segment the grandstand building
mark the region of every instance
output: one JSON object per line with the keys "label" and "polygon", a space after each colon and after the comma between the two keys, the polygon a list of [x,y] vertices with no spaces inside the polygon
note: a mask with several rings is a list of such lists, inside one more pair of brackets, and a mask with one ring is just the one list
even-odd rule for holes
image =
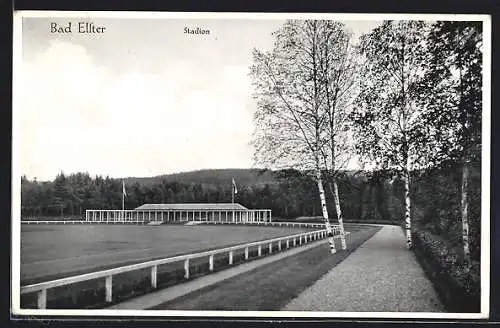
{"label": "grandstand building", "polygon": [[160,222],[181,222],[198,221],[230,223],[249,222],[271,222],[271,210],[267,209],[249,209],[237,203],[205,203],[201,204],[191,203],[193,204],[186,203],[184,204],[145,204],[138,207],[133,210],[86,210],[86,221],[107,223],[105,222],[141,223]]}

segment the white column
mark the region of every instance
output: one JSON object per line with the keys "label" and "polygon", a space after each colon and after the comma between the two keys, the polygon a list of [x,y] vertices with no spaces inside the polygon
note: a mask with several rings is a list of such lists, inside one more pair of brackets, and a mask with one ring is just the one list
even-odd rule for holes
{"label": "white column", "polygon": [[184,263],[184,267],[185,275],[184,274],[185,279],[189,279],[189,259],[190,258],[186,259]]}
{"label": "white column", "polygon": [[38,309],[44,309],[46,308],[47,290],[48,289],[41,289],[37,294],[37,305]]}
{"label": "white column", "polygon": [[213,271],[214,269],[214,254],[211,254],[209,257],[209,271]]}
{"label": "white column", "polygon": [[110,275],[105,278],[106,296],[106,302],[112,302],[112,276]]}
{"label": "white column", "polygon": [[157,267],[156,265],[152,267],[151,272],[151,282],[152,288],[156,289],[157,287]]}

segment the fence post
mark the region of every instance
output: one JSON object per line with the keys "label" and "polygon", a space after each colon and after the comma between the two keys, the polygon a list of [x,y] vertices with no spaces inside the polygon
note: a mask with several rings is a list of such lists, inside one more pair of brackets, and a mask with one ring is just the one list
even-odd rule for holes
{"label": "fence post", "polygon": [[278,251],[281,251],[282,247],[281,246],[282,242],[280,239],[278,242]]}
{"label": "fence post", "polygon": [[249,256],[249,248],[247,247],[245,247],[245,260],[248,260]]}
{"label": "fence post", "polygon": [[189,279],[189,258],[187,258],[184,263],[184,264],[185,276],[184,274],[185,279]]}
{"label": "fence post", "polygon": [[262,245],[258,245],[258,256],[260,257],[262,254]]}
{"label": "fence post", "polygon": [[269,245],[269,254],[272,254],[272,242],[270,242]]}
{"label": "fence post", "polygon": [[105,277],[106,296],[106,302],[110,303],[111,301],[112,303],[112,275]]}
{"label": "fence post", "polygon": [[151,284],[152,288],[157,288],[157,265],[154,265],[151,269]]}
{"label": "fence post", "polygon": [[289,239],[286,239],[286,247],[288,250],[290,246],[289,243]]}
{"label": "fence post", "polygon": [[214,269],[214,254],[211,254],[209,257],[209,271],[213,271]]}
{"label": "fence post", "polygon": [[293,243],[294,248],[296,245],[297,238],[295,237],[294,236]]}
{"label": "fence post", "polygon": [[229,253],[229,265],[232,265],[233,263],[233,253],[232,249]]}
{"label": "fence post", "polygon": [[38,309],[44,309],[46,308],[47,294],[47,289],[41,289],[37,294],[37,305]]}

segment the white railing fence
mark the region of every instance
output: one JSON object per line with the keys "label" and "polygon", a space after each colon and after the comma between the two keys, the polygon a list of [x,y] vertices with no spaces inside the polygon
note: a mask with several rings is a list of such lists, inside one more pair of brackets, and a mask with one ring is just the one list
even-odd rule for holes
{"label": "white railing fence", "polygon": [[[209,221],[197,221],[196,220],[197,224],[214,225],[262,225],[267,226],[286,227],[309,228],[324,228],[326,224],[322,223],[313,223],[291,222],[231,222]],[[46,220],[23,220],[20,224],[136,224],[146,224],[148,221],[115,221],[103,222],[95,221],[73,220],[66,221]],[[189,221],[185,221],[186,223]]]}
{"label": "white railing fence", "polygon": [[23,220],[22,219],[21,224],[29,224],[27,225],[34,224],[87,224],[143,224],[146,222],[142,221],[131,221],[121,222],[117,221],[103,222],[97,222],[81,220]]}
{"label": "white railing fence", "polygon": [[[40,309],[45,309],[47,305],[47,290],[53,288],[96,279],[105,279],[105,300],[109,303],[113,301],[112,288],[114,275],[144,269],[150,269],[151,283],[151,288],[157,288],[157,278],[158,266],[160,265],[182,261],[184,262],[184,278],[189,280],[190,272],[190,260],[208,257],[209,267],[209,271],[214,271],[214,256],[220,254],[227,254],[229,266],[234,264],[233,259],[235,251],[244,250],[244,259],[248,261],[250,250],[257,248],[257,257],[262,256],[262,247],[269,247],[269,254],[272,254],[273,245],[278,245],[278,251],[292,247],[291,243],[295,246],[326,238],[328,233],[324,228],[323,230],[311,231],[293,235],[255,242],[248,243],[224,248],[196,253],[155,260],[115,268],[45,282],[23,286],[21,288],[21,294],[37,293],[37,307]],[[338,226],[332,226],[335,235],[340,233]]]}
{"label": "white railing fence", "polygon": [[[274,222],[229,222],[207,221],[200,221],[199,224],[212,225],[224,225],[229,224],[234,225],[263,225],[267,226],[286,227],[309,228],[324,228],[326,223],[313,223],[291,222],[278,222],[280,221]],[[336,225],[332,225],[332,229],[333,227]]]}

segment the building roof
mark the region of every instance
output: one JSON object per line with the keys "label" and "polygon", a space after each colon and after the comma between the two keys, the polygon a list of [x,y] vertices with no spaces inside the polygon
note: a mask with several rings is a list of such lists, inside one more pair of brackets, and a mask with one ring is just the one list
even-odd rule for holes
{"label": "building roof", "polygon": [[237,203],[177,203],[175,204],[145,204],[138,207],[134,210],[219,210],[223,211],[228,210],[247,210],[247,208]]}

